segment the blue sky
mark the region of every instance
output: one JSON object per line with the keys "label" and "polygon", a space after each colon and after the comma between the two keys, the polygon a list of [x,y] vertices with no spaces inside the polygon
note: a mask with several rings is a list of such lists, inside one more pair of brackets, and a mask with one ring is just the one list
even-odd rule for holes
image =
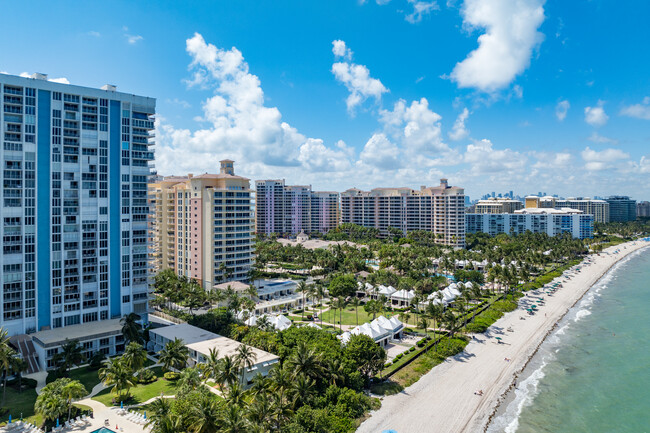
{"label": "blue sky", "polygon": [[513,190],[521,195],[539,191],[569,195],[629,194],[638,199],[650,199],[650,107],[648,2],[587,1],[497,0],[410,0],[245,1],[121,2],[2,2],[4,20],[0,32],[0,70],[13,74],[43,72],[76,84],[97,87],[107,83],[116,84],[119,90],[158,98],[157,165],[160,174],[215,172],[221,158],[235,158],[237,173],[253,178],[286,178],[288,183],[309,183],[317,190],[360,187],[433,185],[444,175],[474,198],[487,192]]}

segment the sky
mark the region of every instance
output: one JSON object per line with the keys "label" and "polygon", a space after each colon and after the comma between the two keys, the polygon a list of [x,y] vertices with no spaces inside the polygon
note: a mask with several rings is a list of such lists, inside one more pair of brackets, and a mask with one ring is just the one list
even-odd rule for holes
{"label": "sky", "polygon": [[2,2],[0,6],[6,18],[0,28],[0,72],[12,74],[43,72],[53,79],[91,87],[114,84],[120,91],[157,98],[156,169],[162,175],[219,172],[219,159],[234,159],[236,173],[253,179],[284,178],[288,184],[311,184],[314,190],[370,189],[375,187],[437,185],[443,176],[474,199],[486,193],[512,191],[520,195],[541,192],[563,196],[606,196],[620,193],[641,200],[650,199],[650,49],[649,2],[601,0],[410,0],[138,1],[107,2],[42,1]]}

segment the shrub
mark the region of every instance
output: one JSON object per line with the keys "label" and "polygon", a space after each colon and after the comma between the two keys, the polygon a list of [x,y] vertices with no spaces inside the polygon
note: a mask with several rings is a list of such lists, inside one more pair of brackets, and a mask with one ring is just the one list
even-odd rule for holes
{"label": "shrub", "polygon": [[158,379],[158,378],[151,369],[140,369],[136,374],[136,379],[138,383],[143,384],[147,384],[152,383]]}
{"label": "shrub", "polygon": [[415,347],[412,347],[407,351],[412,352],[415,350]]}
{"label": "shrub", "polygon": [[400,359],[403,355],[403,353],[401,353],[397,355],[395,359]]}
{"label": "shrub", "polygon": [[179,373],[173,372],[167,372],[165,373],[164,374],[164,378],[169,381],[175,381],[179,379],[180,375]]}

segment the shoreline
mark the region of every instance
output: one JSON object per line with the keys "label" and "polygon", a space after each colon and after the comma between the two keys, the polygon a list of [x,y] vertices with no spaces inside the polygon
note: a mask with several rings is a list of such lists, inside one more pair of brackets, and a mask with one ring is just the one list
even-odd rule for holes
{"label": "shoreline", "polygon": [[[544,335],[526,361],[513,375],[512,382],[508,388],[502,393],[492,411],[489,415],[483,427],[483,432],[486,433],[498,412],[513,390],[517,388],[519,377],[525,371],[539,351],[543,343],[547,340],[550,335],[556,331],[559,325],[564,319],[585,297],[597,284],[611,272],[613,268],[631,255],[649,246],[650,242],[648,244],[632,250],[626,254],[621,256],[618,260],[611,264],[594,283],[585,290],[568,308],[565,313],[561,315],[553,325]],[[630,244],[633,245],[636,241],[632,241],[624,244],[618,246]]]}
{"label": "shoreline", "polygon": [[[465,351],[437,366],[399,394],[382,398],[382,407],[359,426],[358,432],[374,432],[392,428],[400,433],[427,431],[446,432],[485,432],[522,373],[538,351],[541,345],[556,328],[569,311],[619,262],[638,250],[648,247],[650,243],[638,240],[611,247],[598,254],[592,254],[553,281],[562,281],[562,287],[551,297],[544,296],[545,304],[538,309],[536,314],[524,317],[526,304],[536,302],[530,295],[535,293],[530,291],[520,299],[518,309],[506,314],[488,329],[485,334],[475,334]],[[472,395],[477,389],[484,390],[483,396]],[[503,343],[497,343],[496,336],[501,336]],[[505,332],[508,327],[514,328],[514,332]]]}

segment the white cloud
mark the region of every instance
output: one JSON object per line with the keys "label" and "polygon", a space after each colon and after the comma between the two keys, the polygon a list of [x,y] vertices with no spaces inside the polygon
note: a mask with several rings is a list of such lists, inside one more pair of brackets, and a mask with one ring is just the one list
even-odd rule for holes
{"label": "white cloud", "polygon": [[428,1],[414,0],[407,0],[413,7],[413,11],[405,16],[406,21],[413,24],[420,22],[424,16],[429,15],[431,12],[440,9],[436,1]]}
{"label": "white cloud", "polygon": [[333,149],[326,147],[321,139],[314,139],[310,138],[300,147],[297,159],[301,162],[303,167],[311,171],[320,172],[342,172],[351,169],[349,158],[350,154],[344,142],[340,141],[336,144],[339,149]]}
{"label": "white cloud", "polygon": [[604,106],[604,101],[599,100],[595,107],[586,106],[584,110],[585,116],[585,122],[595,127],[602,126],[608,122],[609,116],[605,113]]}
{"label": "white cloud", "polygon": [[596,132],[593,132],[587,139],[595,143],[608,144],[618,144],[618,141],[614,139],[606,137],[601,135]]}
{"label": "white cloud", "polygon": [[[370,73],[367,67],[363,65],[359,65],[346,61],[344,62],[335,62],[332,67],[332,72],[337,80],[346,86],[350,93],[346,101],[348,112],[352,115],[354,115],[356,107],[369,98],[373,98],[380,102],[382,94],[388,92],[380,80],[370,77]],[[342,54],[351,56],[351,51],[348,49],[343,41],[337,40],[333,42],[333,51],[336,57]]]}
{"label": "white cloud", "polygon": [[464,108],[455,121],[451,131],[448,134],[451,140],[457,141],[465,138],[469,135],[469,131],[466,129],[465,122],[469,115],[469,110],[466,108]]}
{"label": "white cloud", "polygon": [[507,86],[529,66],[533,50],[540,45],[544,38],[543,34],[537,30],[544,20],[543,0],[465,0],[461,10],[464,26],[471,29],[480,28],[486,30],[478,39],[479,47],[470,53],[465,60],[456,64],[450,78],[462,88],[472,88],[491,93]]}
{"label": "white cloud", "polygon": [[548,152],[531,152],[531,156],[533,156],[537,161],[532,165],[533,169],[542,170],[556,170],[568,167],[573,158],[572,154],[565,152],[560,152],[556,153]]}
{"label": "white cloud", "polygon": [[639,170],[640,172],[645,174],[650,173],[650,157],[646,156],[642,156],[640,162],[639,166]]}
{"label": "white cloud", "polygon": [[555,110],[555,114],[557,118],[560,122],[564,120],[570,107],[570,104],[568,100],[563,100],[557,103]]}
{"label": "white cloud", "polygon": [[172,98],[174,99],[167,98],[165,101],[166,103],[179,106],[184,109],[186,109],[191,108],[191,104],[188,102],[184,100],[182,100],[178,98]]}
{"label": "white cloud", "polygon": [[365,164],[384,170],[394,170],[400,167],[400,150],[397,145],[393,143],[382,133],[378,133],[372,135],[372,136],[365,145],[360,155],[360,161]]}
{"label": "white cloud", "polygon": [[601,151],[597,151],[587,147],[580,153],[585,163],[585,168],[589,171],[598,171],[611,168],[613,163],[623,160],[629,159],[629,154],[619,149],[609,148]]}
{"label": "white cloud", "polygon": [[352,59],[353,52],[347,47],[345,42],[341,40],[334,40],[332,43],[333,46],[332,51],[335,56],[350,60]]}
{"label": "white cloud", "polygon": [[87,35],[99,38],[100,36],[101,38],[101,34],[99,32],[95,31],[90,31],[86,33],[88,34]]}
{"label": "white cloud", "polygon": [[621,115],[646,120],[650,120],[650,97],[644,97],[642,104],[635,104],[628,106],[623,107],[620,113]]}
{"label": "white cloud", "polygon": [[464,157],[464,161],[471,164],[471,171],[474,176],[478,175],[498,173],[505,173],[510,174],[521,171],[525,168],[527,161],[527,157],[519,152],[507,148],[499,150],[493,148],[493,144],[490,140],[484,139],[468,145]]}
{"label": "white cloud", "polygon": [[144,38],[140,35],[133,35],[128,33],[129,29],[125,25],[123,28],[124,34],[124,36],[129,44],[133,45],[142,40]]}

